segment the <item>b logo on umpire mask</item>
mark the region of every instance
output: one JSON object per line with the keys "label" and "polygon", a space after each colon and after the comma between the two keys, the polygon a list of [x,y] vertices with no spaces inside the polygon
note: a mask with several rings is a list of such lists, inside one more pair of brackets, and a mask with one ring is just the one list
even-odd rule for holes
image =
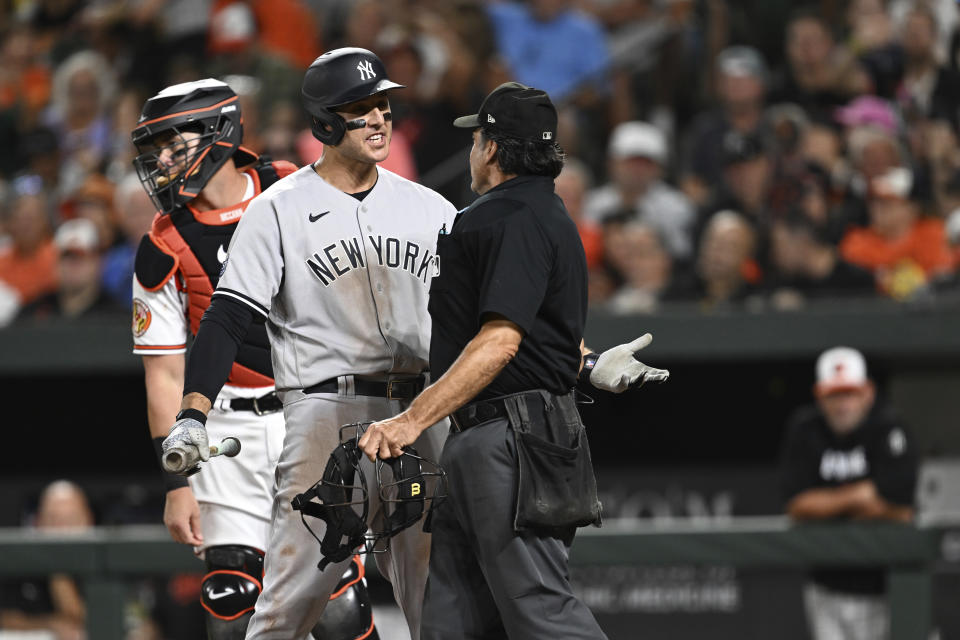
{"label": "b logo on umpire mask", "polygon": [[[389,549],[389,538],[419,521],[429,500],[430,504],[424,528],[428,529],[432,511],[446,496],[446,480],[444,471],[438,464],[420,456],[413,447],[406,447],[400,456],[384,460],[378,458],[374,466],[381,511],[374,515],[372,528],[367,523],[370,515],[369,494],[362,466],[363,458],[357,442],[370,422],[346,424],[341,429],[341,444],[332,452],[322,478],[308,490],[294,497],[291,507],[301,513],[301,518],[310,533],[320,544],[323,557],[317,568],[323,570],[327,565],[345,560],[355,553],[380,553]],[[321,541],[307,522],[306,515],[325,521],[326,530]],[[355,432],[344,442],[345,430]],[[433,487],[432,495],[425,495],[431,483]]]}

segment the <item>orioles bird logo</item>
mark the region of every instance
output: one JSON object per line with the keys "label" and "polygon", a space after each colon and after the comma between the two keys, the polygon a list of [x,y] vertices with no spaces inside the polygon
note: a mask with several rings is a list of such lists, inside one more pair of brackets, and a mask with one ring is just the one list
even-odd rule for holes
{"label": "orioles bird logo", "polygon": [[150,326],[152,315],[147,305],[140,299],[134,297],[133,304],[133,332],[136,337],[142,336]]}

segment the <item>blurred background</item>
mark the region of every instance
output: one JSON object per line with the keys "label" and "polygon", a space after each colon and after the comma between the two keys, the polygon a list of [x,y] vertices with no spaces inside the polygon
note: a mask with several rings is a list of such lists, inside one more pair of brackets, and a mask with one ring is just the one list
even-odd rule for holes
{"label": "blurred background", "polygon": [[[82,491],[77,522],[97,525],[160,524],[164,493],[148,435],[141,363],[130,351],[132,257],[155,212],[132,168],[131,132],[144,101],[166,85],[214,75],[241,95],[246,147],[303,166],[320,154],[298,100],[302,72],[319,53],[340,46],[368,47],[384,59],[392,79],[409,87],[390,95],[396,124],[388,168],[437,190],[459,207],[469,204],[468,134],[451,127],[453,117],[475,112],[485,94],[508,79],[547,90],[561,111],[559,139],[568,159],[556,186],[580,231],[591,273],[587,343],[598,351],[651,330],[655,338],[642,359],[672,372],[669,383],[613,397],[593,392],[595,403],[584,407],[606,517],[665,524],[690,520],[707,526],[785,511],[776,469],[789,415],[812,399],[815,359],[823,349],[842,344],[861,349],[883,401],[896,407],[913,433],[921,460],[918,511],[929,519],[948,517],[960,486],[960,276],[960,10],[951,0],[220,0],[6,0],[0,4],[0,378],[6,458],[0,469],[0,527],[36,527],[40,493],[53,479],[68,478]],[[718,638],[807,638],[799,593],[803,572],[741,571],[732,566],[578,569],[573,578],[613,638],[687,638],[710,626]],[[129,586],[129,638],[202,638],[198,573],[147,578]],[[958,544],[934,575],[934,619],[942,637],[960,637]],[[50,608],[51,578],[37,575],[0,588],[0,630],[12,609]],[[68,625],[45,637],[84,637]],[[389,601],[389,586],[373,580],[376,597]]]}

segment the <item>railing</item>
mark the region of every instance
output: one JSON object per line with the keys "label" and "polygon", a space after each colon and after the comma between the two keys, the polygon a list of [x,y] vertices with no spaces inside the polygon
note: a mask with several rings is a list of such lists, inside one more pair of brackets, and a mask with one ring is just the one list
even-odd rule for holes
{"label": "railing", "polygon": [[[822,303],[796,312],[728,312],[703,314],[693,305],[668,306],[656,314],[614,315],[592,310],[586,328],[586,343],[597,351],[637,337],[638,332],[651,331],[656,339],[643,355],[665,362],[759,361],[777,359],[813,359],[822,349],[839,344],[853,344],[870,355],[894,361],[924,361],[954,366],[960,356],[960,304],[910,305],[871,299]],[[0,330],[0,376],[91,374],[141,374],[140,358],[133,355],[129,319],[124,316],[18,324]]]}
{"label": "railing", "polygon": [[[933,526],[919,527],[888,523],[815,524],[792,526],[783,518],[745,518],[718,525],[676,523],[664,527],[636,521],[609,521],[602,529],[585,528],[578,534],[571,556],[572,565],[663,565],[680,564],[721,565],[748,568],[792,568],[814,566],[862,567],[881,566],[887,569],[893,640],[925,638],[931,625],[931,573],[946,527]],[[104,640],[123,639],[124,579],[139,576],[201,570],[201,566],[188,547],[171,542],[165,529],[159,526],[133,526],[117,528],[101,528],[73,536],[57,535],[22,529],[0,529],[0,576],[35,576],[59,572],[70,573],[85,583],[89,637]]]}

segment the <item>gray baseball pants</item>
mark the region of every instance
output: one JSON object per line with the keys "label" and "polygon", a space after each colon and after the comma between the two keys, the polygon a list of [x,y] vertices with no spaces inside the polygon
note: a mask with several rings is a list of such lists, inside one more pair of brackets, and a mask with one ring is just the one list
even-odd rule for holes
{"label": "gray baseball pants", "polygon": [[566,538],[516,534],[513,529],[517,460],[513,434],[505,420],[496,420],[458,433],[451,430],[440,461],[447,474],[449,496],[433,513],[430,571],[423,613],[421,640],[545,640],[602,640],[606,638],[589,609],[572,593],[567,568],[569,546],[573,538],[573,529]]}
{"label": "gray baseball pants", "polygon": [[[290,500],[321,479],[332,450],[339,445],[339,430],[342,425],[354,422],[385,419],[400,413],[409,403],[383,398],[337,394],[305,394],[299,390],[280,393],[284,406],[286,433],[276,472],[277,488],[265,561],[264,590],[259,598],[247,632],[247,640],[306,640],[310,631],[319,619],[348,562],[329,565],[322,573],[316,566],[322,558],[319,544],[305,528],[299,512],[293,511]],[[395,598],[404,613],[413,640],[419,640],[422,604],[428,566],[430,536],[422,531],[421,521],[391,538],[388,552],[376,555],[378,569],[392,584]],[[444,422],[426,430],[413,446],[426,458],[438,460],[448,425]],[[373,464],[363,457],[363,471],[368,484],[371,521],[380,509]],[[320,519],[306,517],[316,535],[322,540],[326,524]]]}

